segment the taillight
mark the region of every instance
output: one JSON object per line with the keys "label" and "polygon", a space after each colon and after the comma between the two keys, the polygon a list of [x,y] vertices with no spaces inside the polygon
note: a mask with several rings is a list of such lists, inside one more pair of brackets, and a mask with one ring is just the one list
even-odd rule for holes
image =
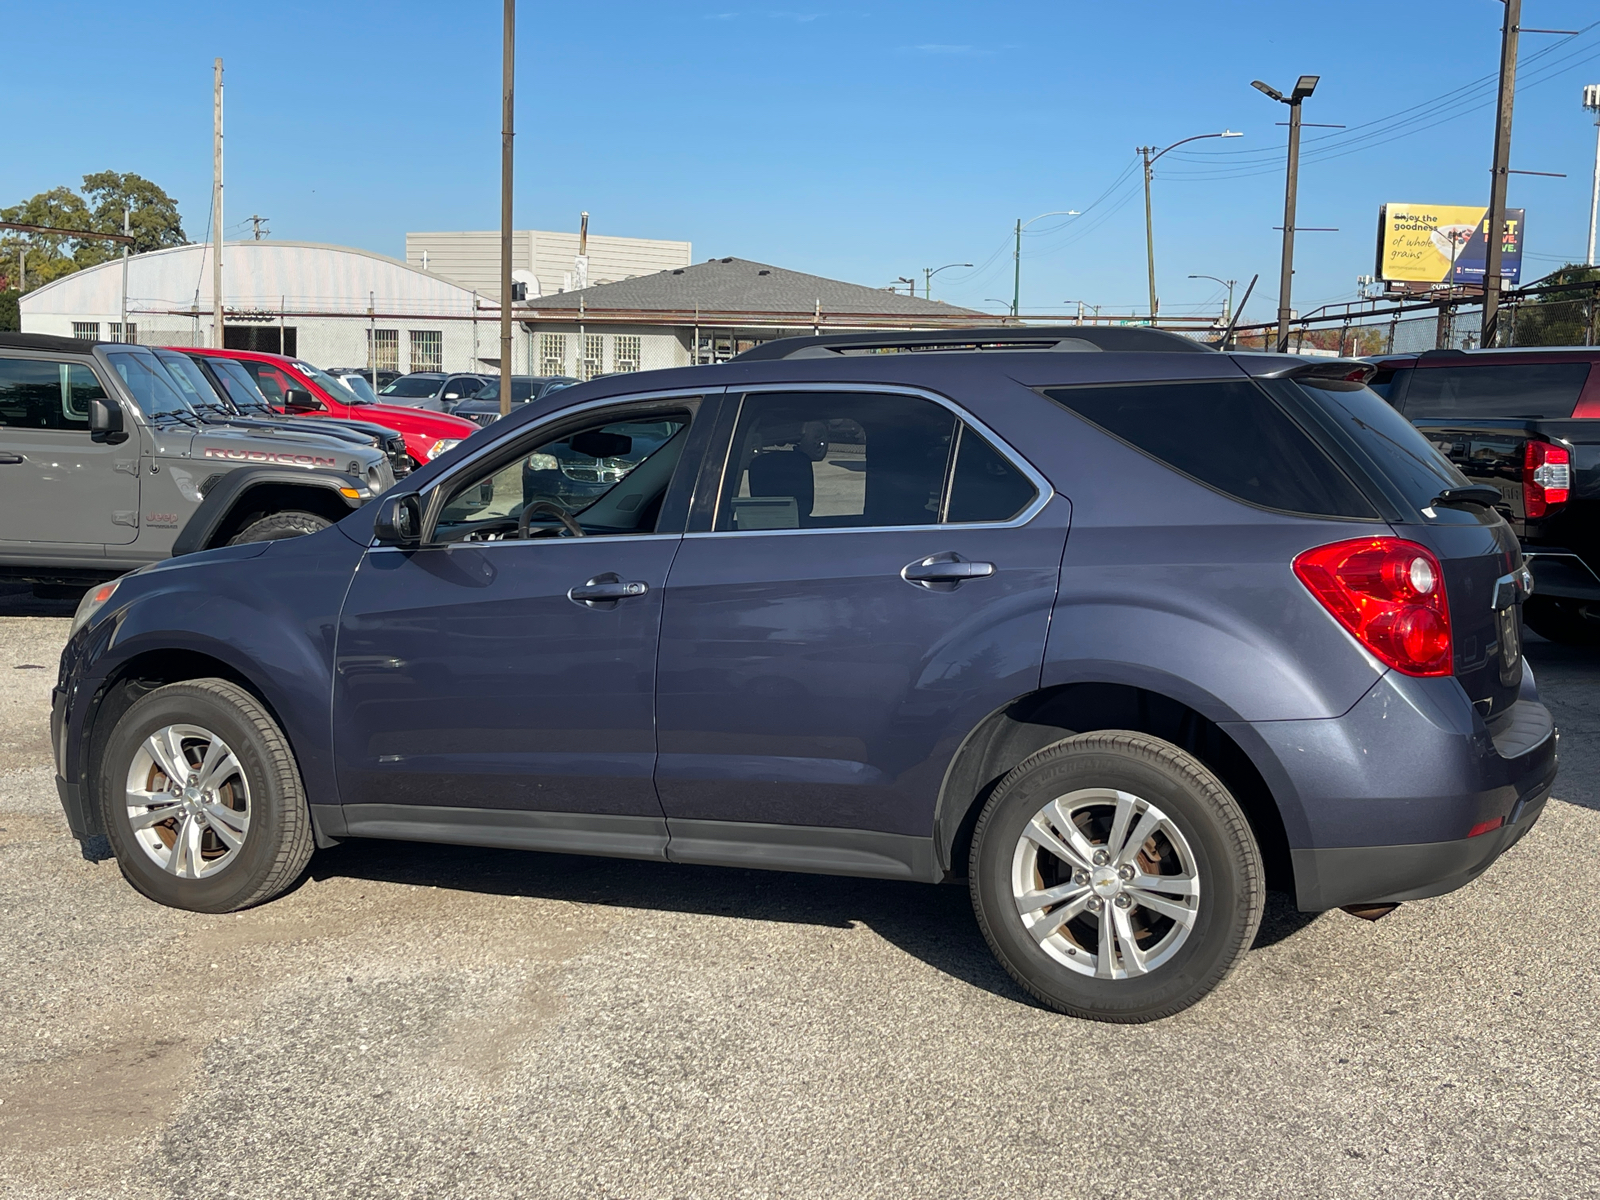
{"label": "taillight", "polygon": [[1302,583],[1361,644],[1388,666],[1413,676],[1445,676],[1452,673],[1453,662],[1449,615],[1442,571],[1436,557],[1423,545],[1392,537],[1374,537],[1344,541],[1304,551],[1293,561],[1293,570]]}
{"label": "taillight", "polygon": [[1571,476],[1570,453],[1567,449],[1545,442],[1531,439],[1525,443],[1523,478],[1524,512],[1527,519],[1544,518],[1551,509],[1566,503],[1569,497]]}

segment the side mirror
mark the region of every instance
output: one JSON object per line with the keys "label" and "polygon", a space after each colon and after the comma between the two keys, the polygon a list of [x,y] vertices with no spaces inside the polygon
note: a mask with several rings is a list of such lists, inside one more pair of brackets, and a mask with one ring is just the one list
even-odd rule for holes
{"label": "side mirror", "polygon": [[89,404],[89,425],[92,441],[115,444],[124,441],[127,436],[124,426],[124,416],[120,405],[104,399],[90,399]]}
{"label": "side mirror", "polygon": [[287,409],[298,411],[321,411],[326,407],[306,389],[290,388],[284,394],[284,404]]}
{"label": "side mirror", "polygon": [[461,398],[459,392],[446,392],[443,397],[444,400],[457,400]]}
{"label": "side mirror", "polygon": [[405,547],[415,546],[420,543],[422,524],[422,512],[420,499],[414,493],[383,498],[379,504],[374,526],[374,536],[380,544]]}
{"label": "side mirror", "polygon": [[597,430],[592,430],[577,434],[570,438],[568,444],[574,452],[587,457],[599,459],[623,456],[631,452],[633,440],[628,436]]}

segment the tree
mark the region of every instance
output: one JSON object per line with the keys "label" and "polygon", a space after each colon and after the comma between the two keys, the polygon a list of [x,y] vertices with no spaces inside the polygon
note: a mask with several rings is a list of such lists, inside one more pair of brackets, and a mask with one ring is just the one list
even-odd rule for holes
{"label": "tree", "polygon": [[[0,211],[0,220],[105,233],[122,233],[124,209],[129,212],[134,254],[187,243],[175,201],[157,185],[136,174],[105,171],[83,176],[83,196],[62,185]],[[28,291],[79,270],[119,257],[121,244],[106,240],[8,232],[0,237],[0,285],[15,290]]]}

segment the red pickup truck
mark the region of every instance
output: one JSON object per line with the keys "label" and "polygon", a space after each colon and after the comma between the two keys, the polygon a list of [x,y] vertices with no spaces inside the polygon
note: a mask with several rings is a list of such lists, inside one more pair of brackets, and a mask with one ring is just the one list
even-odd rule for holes
{"label": "red pickup truck", "polygon": [[296,415],[322,415],[360,420],[391,428],[403,435],[408,455],[420,466],[479,430],[478,424],[464,419],[410,407],[363,402],[331,376],[301,359],[256,351],[185,347],[184,353],[231,359],[239,363],[254,379],[270,404],[281,411]]}

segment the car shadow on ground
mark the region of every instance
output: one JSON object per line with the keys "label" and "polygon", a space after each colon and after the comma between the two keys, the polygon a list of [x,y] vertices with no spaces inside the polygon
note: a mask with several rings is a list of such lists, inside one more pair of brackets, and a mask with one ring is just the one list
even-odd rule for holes
{"label": "car shadow on ground", "polygon": [[0,617],[27,616],[72,617],[82,593],[74,588],[69,595],[64,589],[62,594],[45,598],[36,596],[30,584],[0,583]]}
{"label": "car shadow on ground", "polygon": [[[664,911],[844,929],[860,924],[920,961],[967,983],[1018,1003],[1037,1003],[1017,986],[992,957],[974,918],[966,887],[586,857],[523,851],[354,839],[315,855],[308,876],[313,879],[347,878],[623,908]],[[1289,896],[1271,892],[1254,949],[1278,943],[1310,924],[1318,915],[1297,913]]]}

